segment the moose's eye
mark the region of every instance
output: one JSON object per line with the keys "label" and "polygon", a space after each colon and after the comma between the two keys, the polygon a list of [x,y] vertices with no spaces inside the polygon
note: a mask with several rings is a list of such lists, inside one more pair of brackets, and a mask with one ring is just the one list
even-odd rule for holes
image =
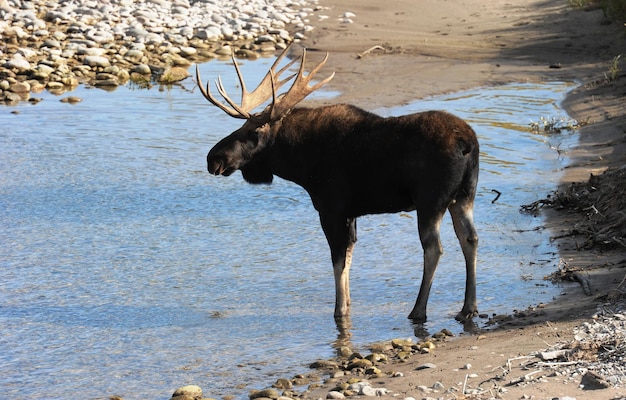
{"label": "moose's eye", "polygon": [[256,130],[252,130],[248,132],[246,136],[247,136],[247,140],[253,140],[258,141],[259,134],[258,133]]}

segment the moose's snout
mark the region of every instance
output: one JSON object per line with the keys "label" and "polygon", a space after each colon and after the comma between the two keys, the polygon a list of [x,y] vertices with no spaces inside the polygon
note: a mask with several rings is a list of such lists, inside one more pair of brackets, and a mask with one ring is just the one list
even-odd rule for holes
{"label": "moose's snout", "polygon": [[207,156],[207,168],[208,172],[214,175],[220,175],[224,169],[223,164],[223,163],[220,159],[213,156],[212,156],[210,152]]}
{"label": "moose's snout", "polygon": [[208,172],[214,175],[219,175],[228,176],[234,173],[237,169],[228,165],[227,161],[219,157],[213,157],[209,154],[207,157],[207,168]]}

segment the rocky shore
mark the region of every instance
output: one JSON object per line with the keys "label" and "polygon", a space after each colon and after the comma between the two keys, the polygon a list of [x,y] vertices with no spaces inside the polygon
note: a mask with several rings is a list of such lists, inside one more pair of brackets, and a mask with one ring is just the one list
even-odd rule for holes
{"label": "rocky shore", "polygon": [[315,0],[252,0],[248,1],[204,0],[80,0],[47,1],[43,0],[0,0],[0,103],[14,104],[20,101],[38,101],[30,95],[45,90],[60,94],[82,84],[100,87],[115,87],[131,80],[138,83],[162,82],[169,83],[188,77],[187,69],[192,63],[205,61],[217,57],[229,57],[234,50],[237,57],[254,58],[263,53],[282,49],[290,42],[303,39],[314,27],[309,23],[313,13],[320,10]]}
{"label": "rocky shore", "polygon": [[[396,339],[370,346],[368,354],[362,354],[347,347],[339,347],[337,358],[314,361],[310,366],[312,372],[279,379],[266,389],[249,391],[249,400],[308,400],[374,397],[405,400],[510,399],[545,398],[532,396],[542,385],[547,386],[550,400],[573,400],[577,398],[596,398],[601,394],[614,399],[624,399],[621,394],[626,384],[626,316],[622,305],[608,302],[601,305],[592,319],[572,328],[570,332],[559,332],[558,328],[549,325],[536,334],[546,341],[553,340],[557,342],[525,352],[505,341],[505,346],[497,347],[498,342],[486,334],[459,339],[446,329],[415,343],[412,339]],[[190,385],[176,389],[171,400],[196,400],[207,399],[198,385]],[[567,386],[586,394],[578,397],[553,393],[556,385]],[[489,364],[482,364],[471,354],[491,353]],[[459,355],[452,363],[439,352],[454,352],[457,348]]]}

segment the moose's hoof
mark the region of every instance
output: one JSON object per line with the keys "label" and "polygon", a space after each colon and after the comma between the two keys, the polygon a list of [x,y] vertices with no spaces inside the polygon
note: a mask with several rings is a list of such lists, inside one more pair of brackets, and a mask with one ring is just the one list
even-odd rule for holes
{"label": "moose's hoof", "polygon": [[424,314],[420,313],[410,313],[408,317],[411,321],[412,323],[417,324],[422,324],[426,322],[427,318],[428,317]]}
{"label": "moose's hoof", "polygon": [[458,315],[454,318],[458,321],[463,323],[465,322],[472,321],[473,318],[478,315],[478,312],[475,308],[474,310],[468,311],[463,310],[457,314]]}

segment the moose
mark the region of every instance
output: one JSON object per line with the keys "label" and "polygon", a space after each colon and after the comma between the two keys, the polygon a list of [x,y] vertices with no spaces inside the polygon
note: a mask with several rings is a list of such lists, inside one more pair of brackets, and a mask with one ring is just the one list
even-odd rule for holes
{"label": "moose", "polygon": [[[476,294],[476,262],[478,238],[473,221],[473,208],[479,169],[479,146],[475,132],[465,121],[444,111],[430,111],[395,117],[382,117],[352,105],[340,104],[309,108],[296,107],[304,98],[330,81],[335,73],[311,86],[310,82],[327,61],[328,55],[305,76],[306,49],[276,73],[276,69],[289,50],[289,45],[277,58],[257,88],[249,93],[233,53],[232,59],[242,91],[240,106],[228,96],[220,77],[214,83],[227,105],[215,98],[208,82],[204,88],[197,65],[196,78],[201,92],[208,101],[232,117],[245,120],[241,127],[215,144],[206,157],[210,174],[228,176],[240,169],[246,182],[253,184],[271,184],[274,175],[298,184],[307,191],[319,216],[322,228],[328,242],[333,266],[336,292],[334,316],[337,321],[350,317],[349,276],[353,250],[357,239],[356,217],[368,214],[391,213],[415,210],[424,259],[423,278],[416,302],[408,317],[416,324],[426,322],[428,297],[438,263],[443,251],[440,239],[440,225],[447,209],[451,216],[455,233],[460,243],[466,266],[466,282],[464,304],[456,319],[462,322],[470,322],[477,313]],[[298,72],[281,80],[280,76],[299,59],[300,63]],[[292,85],[285,93],[278,95],[276,91],[295,77]],[[271,102],[260,113],[252,111],[271,98]]]}

